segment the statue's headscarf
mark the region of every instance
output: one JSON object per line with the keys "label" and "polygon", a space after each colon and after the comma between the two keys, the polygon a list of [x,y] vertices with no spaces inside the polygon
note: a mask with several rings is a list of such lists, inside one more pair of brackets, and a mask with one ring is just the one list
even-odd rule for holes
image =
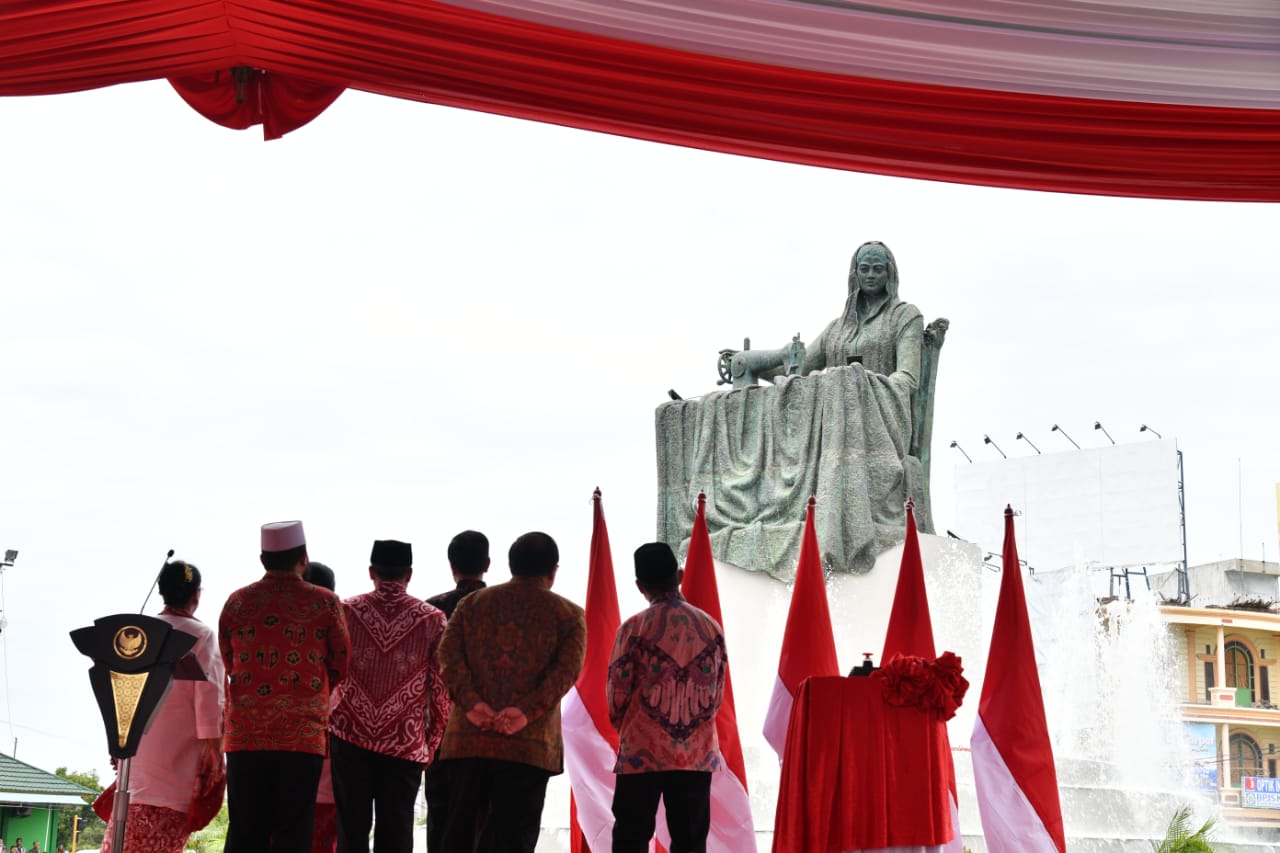
{"label": "statue's headscarf", "polygon": [[892,252],[886,245],[879,241],[868,241],[859,246],[852,258],[848,278],[848,295],[844,312],[845,318],[852,318],[856,309],[856,300],[859,293],[857,286],[857,269],[860,256],[872,249],[877,249],[883,253],[888,265],[888,276],[886,286],[887,304],[892,305],[898,301],[899,283],[897,264]]}

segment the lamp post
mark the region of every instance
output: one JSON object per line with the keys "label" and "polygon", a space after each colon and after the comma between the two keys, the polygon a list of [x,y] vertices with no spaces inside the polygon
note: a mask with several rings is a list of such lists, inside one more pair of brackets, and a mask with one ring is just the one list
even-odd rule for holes
{"label": "lamp post", "polygon": [[984,435],[984,443],[990,445],[996,449],[1000,454],[1003,458],[1007,459],[1007,456],[989,436],[990,435]]}
{"label": "lamp post", "polygon": [[1035,451],[1038,455],[1042,455],[1039,449],[1030,439],[1025,436],[1023,432],[1019,431],[1016,436],[1016,440],[1022,440],[1029,444]]}
{"label": "lamp post", "polygon": [[1101,421],[1095,421],[1094,428],[1096,431],[1100,430],[1107,438],[1113,446],[1116,444],[1114,440],[1100,422]]}
{"label": "lamp post", "polygon": [[[1183,559],[1177,570],[1178,574],[1178,603],[1189,603],[1191,597],[1189,587],[1186,524],[1186,503],[1183,453],[1181,449],[1176,449],[1176,454],[1178,470],[1178,495],[1180,514],[1180,527],[1183,550]],[[1144,423],[1140,425],[1138,432],[1150,432],[1162,441],[1162,434]]]}
{"label": "lamp post", "polygon": [[950,447],[957,450],[965,457],[968,462],[972,464],[972,460],[971,458],[958,443],[958,442],[954,440],[950,442]]}
{"label": "lamp post", "polygon": [[[18,556],[18,551],[14,549],[8,549],[4,551],[4,558],[0,562],[0,584],[2,584],[3,574],[5,569],[13,566]],[[2,609],[0,612],[0,634],[6,629],[8,620]],[[16,741],[15,743],[15,757],[16,755]],[[0,596],[1,601],[3,596]]]}
{"label": "lamp post", "polygon": [[1059,432],[1078,449],[1081,449],[1079,445],[1057,424],[1053,424],[1051,428],[1051,432]]}

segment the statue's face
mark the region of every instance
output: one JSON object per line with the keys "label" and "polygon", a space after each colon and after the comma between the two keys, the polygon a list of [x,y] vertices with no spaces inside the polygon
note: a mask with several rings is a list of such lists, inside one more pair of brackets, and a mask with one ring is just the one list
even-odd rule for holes
{"label": "statue's face", "polygon": [[870,248],[859,256],[855,273],[858,289],[870,297],[877,297],[883,295],[886,291],[889,278],[889,264],[885,253],[877,248]]}

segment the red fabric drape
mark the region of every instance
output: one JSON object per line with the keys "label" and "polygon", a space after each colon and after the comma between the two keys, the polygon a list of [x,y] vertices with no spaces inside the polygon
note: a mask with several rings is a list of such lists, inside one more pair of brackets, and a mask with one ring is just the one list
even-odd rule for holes
{"label": "red fabric drape", "polygon": [[915,707],[887,705],[883,698],[881,678],[876,675],[856,678],[817,677],[806,680],[798,693],[789,728],[775,821],[773,853],[818,853],[914,845],[940,845],[951,839],[949,776],[950,756],[943,724],[938,716]]}
{"label": "red fabric drape", "polygon": [[[19,0],[0,6],[0,95],[47,94],[163,77],[179,80],[222,72],[248,65],[292,90],[312,85],[348,88],[717,151],[857,171],[956,182],[1093,194],[1256,201],[1280,201],[1280,110],[1222,108],[1050,96],[857,77],[718,57],[550,26],[424,0],[216,0]],[[293,120],[263,117],[286,129]]]}
{"label": "red fabric drape", "polygon": [[228,128],[241,130],[261,123],[265,139],[276,139],[306,124],[326,109],[344,91],[341,86],[315,83],[286,75],[244,69],[169,79],[170,84],[189,105],[207,119]]}

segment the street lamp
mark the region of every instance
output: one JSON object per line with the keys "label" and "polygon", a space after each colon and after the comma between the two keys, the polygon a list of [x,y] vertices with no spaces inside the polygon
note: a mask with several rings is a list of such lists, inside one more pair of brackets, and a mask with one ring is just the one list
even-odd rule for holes
{"label": "street lamp", "polygon": [[954,440],[950,442],[950,447],[958,450],[972,465],[972,460],[971,458],[958,443],[958,442]]}
{"label": "street lamp", "polygon": [[992,439],[990,439],[989,435],[984,435],[984,443],[993,446],[1000,454],[1003,458],[1007,459],[1007,457],[1004,453]]}
{"label": "street lamp", "polygon": [[1145,424],[1141,424],[1139,428],[1139,432],[1152,432],[1158,439],[1162,439],[1162,436],[1159,432]]}

